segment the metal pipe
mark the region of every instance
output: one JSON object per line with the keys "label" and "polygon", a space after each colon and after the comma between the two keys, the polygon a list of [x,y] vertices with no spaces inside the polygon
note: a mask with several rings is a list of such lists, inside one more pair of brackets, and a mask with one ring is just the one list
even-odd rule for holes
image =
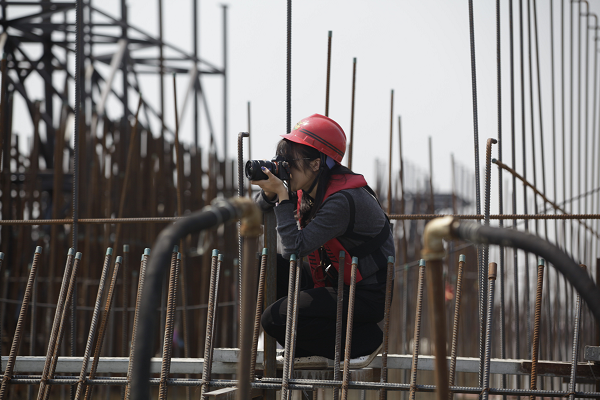
{"label": "metal pipe", "polygon": [[[386,290],[384,317],[383,344],[381,363],[382,362],[380,382],[386,383],[388,379],[387,358],[388,354],[389,340],[390,312],[393,287],[394,273],[394,257],[390,256],[388,258],[387,271]],[[380,390],[380,400],[387,400],[387,393],[385,389]]]}
{"label": "metal pipe", "polygon": [[[336,326],[335,347],[334,364],[333,379],[337,381],[340,380],[340,362],[342,347],[343,315],[344,280],[345,270],[345,251],[340,251],[338,259],[338,277],[336,313]],[[333,390],[333,396],[334,400],[339,400],[339,389],[335,388]]]}
{"label": "metal pipe", "polygon": [[294,354],[291,353],[292,349],[292,318],[294,302],[295,276],[297,255],[291,254],[290,259],[288,289],[288,300],[286,318],[286,327],[284,349],[284,360],[282,378],[281,396],[282,400],[288,400],[289,394],[289,386],[288,384],[293,366]]}
{"label": "metal pipe", "polygon": [[134,400],[145,400],[150,396],[147,384],[150,374],[149,363],[152,353],[152,349],[156,324],[155,312],[159,299],[154,295],[161,286],[162,273],[166,267],[168,256],[172,248],[181,237],[228,221],[234,218],[243,218],[243,234],[259,236],[260,212],[252,200],[243,198],[242,199],[220,200],[211,207],[194,213],[164,229],[159,235],[155,243],[155,254],[150,260],[148,267],[148,281],[142,292],[139,310],[140,329],[136,331],[136,338],[134,346],[139,354],[132,362],[131,391]]}
{"label": "metal pipe", "polygon": [[[85,383],[85,377],[91,354],[99,316],[106,278],[107,277],[113,250],[110,246],[106,251],[106,253],[103,266],[96,299],[93,311],[91,324],[88,332],[88,336],[81,369],[79,376],[75,398],[77,400],[81,398],[82,393]],[[99,340],[103,339],[99,333]]]}
{"label": "metal pipe", "polygon": [[[457,354],[457,347],[459,323],[462,289],[463,270],[466,262],[466,256],[460,253],[458,266],[456,288],[455,301],[453,325],[452,338],[449,373],[449,385],[454,387],[455,381],[456,360]],[[454,396],[452,392],[449,395],[449,400],[452,400]]]}
{"label": "metal pipe", "polygon": [[487,400],[489,397],[490,365],[491,353],[491,341],[492,331],[494,291],[497,272],[497,265],[494,261],[489,264],[488,280],[489,278],[489,286],[487,306],[485,350],[483,377],[483,382],[482,399]]}
{"label": "metal pipe", "polygon": [[161,366],[160,378],[159,395],[160,400],[167,400],[167,381],[169,378],[171,362],[173,342],[173,335],[174,329],[177,298],[177,279],[179,276],[179,269],[181,257],[181,253],[178,252],[177,245],[174,249],[175,256],[172,261],[170,269],[167,306],[167,311],[163,344],[163,356]]}
{"label": "metal pipe", "polygon": [[255,381],[255,374],[257,351],[260,329],[260,322],[263,309],[264,300],[265,282],[266,269],[268,254],[267,248],[263,248],[262,253],[260,268],[257,300],[254,324],[251,365],[250,372],[250,377],[251,381]]}
{"label": "metal pipe", "polygon": [[213,336],[212,336],[215,317],[216,306],[216,292],[218,289],[216,285],[219,273],[217,261],[220,252],[216,249],[213,249],[211,258],[210,277],[209,292],[206,329],[205,339],[204,358],[205,361],[203,367],[201,393],[201,399],[203,400],[207,398],[208,384],[211,378],[212,359],[211,354]]}
{"label": "metal pipe", "polygon": [[[535,310],[534,317],[534,324],[532,356],[531,372],[530,389],[537,390],[537,369],[539,349],[540,329],[541,320],[542,292],[543,287],[544,265],[545,262],[543,258],[540,258],[538,264]],[[530,396],[530,400],[535,400],[535,396]]]}
{"label": "metal pipe", "polygon": [[417,287],[416,312],[415,317],[414,337],[413,342],[413,355],[411,369],[410,392],[410,400],[415,400],[416,396],[416,387],[417,373],[418,359],[420,344],[420,334],[421,324],[422,308],[423,292],[425,276],[425,270],[426,262],[422,258],[419,262],[419,271]]}
{"label": "metal pipe", "polygon": [[19,349],[21,341],[24,321],[26,317],[33,286],[37,271],[39,259],[42,251],[42,247],[37,246],[35,251],[27,284],[23,298],[22,305],[20,310],[16,328],[11,347],[8,360],[0,388],[0,399],[5,399],[7,395],[7,385],[12,377],[16,359]]}
{"label": "metal pipe", "polygon": [[325,112],[325,116],[329,116],[329,105],[330,83],[331,60],[332,38],[332,31],[328,31],[328,41],[327,60],[326,83],[326,91]]}
{"label": "metal pipe", "polygon": [[348,396],[350,375],[350,367],[352,336],[354,313],[354,308],[356,284],[356,279],[358,259],[357,257],[352,257],[352,264],[348,305],[348,313],[346,327],[346,337],[344,359],[343,379],[341,393],[342,400],[347,400]]}

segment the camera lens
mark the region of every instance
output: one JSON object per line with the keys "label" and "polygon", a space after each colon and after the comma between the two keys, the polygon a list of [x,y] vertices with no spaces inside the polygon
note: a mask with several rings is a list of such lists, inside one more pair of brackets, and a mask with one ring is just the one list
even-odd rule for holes
{"label": "camera lens", "polygon": [[267,175],[262,171],[261,167],[265,167],[270,170],[274,174],[276,174],[277,168],[276,164],[270,161],[262,160],[248,160],[245,166],[245,174],[248,179],[253,180],[264,180],[268,179]]}

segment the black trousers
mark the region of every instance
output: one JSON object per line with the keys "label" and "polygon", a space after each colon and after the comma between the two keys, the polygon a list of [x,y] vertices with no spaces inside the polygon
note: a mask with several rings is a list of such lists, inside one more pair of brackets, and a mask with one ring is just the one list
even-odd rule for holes
{"label": "black trousers", "polygon": [[[335,353],[335,342],[337,299],[337,287],[326,287],[314,288],[309,266],[305,263],[302,268],[301,283],[301,290],[298,300],[298,318],[296,336],[296,357],[302,357],[316,355],[323,356],[330,359],[334,359]],[[369,354],[376,350],[383,340],[383,334],[377,323],[384,319],[385,290],[378,286],[357,286],[354,307],[351,349],[351,358]],[[265,332],[276,339],[283,346],[285,342],[286,321],[288,300],[287,296],[289,273],[289,262],[278,254],[278,300],[272,304],[263,312],[261,320]],[[345,285],[343,297],[343,315],[342,356],[343,358],[348,308],[349,287]]]}

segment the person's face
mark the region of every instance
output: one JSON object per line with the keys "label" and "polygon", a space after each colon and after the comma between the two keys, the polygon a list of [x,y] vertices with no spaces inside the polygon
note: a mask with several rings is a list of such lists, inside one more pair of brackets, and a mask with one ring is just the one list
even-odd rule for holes
{"label": "person's face", "polygon": [[316,159],[309,162],[308,168],[304,168],[304,163],[299,163],[299,168],[293,167],[290,168],[291,177],[290,182],[290,187],[291,191],[296,191],[300,190],[307,191],[310,187],[313,181],[317,175],[320,165],[320,160]]}

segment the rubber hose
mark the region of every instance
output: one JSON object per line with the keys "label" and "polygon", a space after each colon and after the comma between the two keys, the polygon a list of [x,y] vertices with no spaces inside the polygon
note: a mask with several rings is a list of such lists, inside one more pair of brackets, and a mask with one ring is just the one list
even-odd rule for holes
{"label": "rubber hose", "polygon": [[146,400],[150,398],[150,388],[148,384],[150,377],[150,363],[153,352],[154,342],[158,324],[158,315],[155,311],[159,306],[162,283],[170,263],[170,259],[173,247],[186,235],[207,229],[241,216],[241,212],[228,202],[224,201],[218,206],[212,206],[207,209],[199,211],[177,221],[161,231],[152,248],[152,253],[146,271],[145,285],[141,297],[139,312],[139,328],[136,333],[135,346],[135,357],[132,368],[131,400]]}
{"label": "rubber hose", "polygon": [[579,293],[586,303],[597,321],[600,321],[600,290],[584,270],[564,252],[549,242],[531,234],[515,230],[483,226],[473,222],[461,221],[452,223],[452,235],[464,240],[470,241],[479,244],[493,244],[513,247],[533,253],[545,259],[561,272]]}

